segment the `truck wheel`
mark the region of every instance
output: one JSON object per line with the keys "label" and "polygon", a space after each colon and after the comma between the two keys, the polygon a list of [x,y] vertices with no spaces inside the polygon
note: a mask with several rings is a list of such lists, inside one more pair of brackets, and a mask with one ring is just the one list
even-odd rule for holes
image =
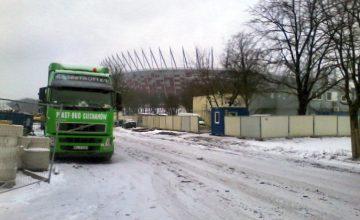
{"label": "truck wheel", "polygon": [[101,161],[106,162],[111,162],[112,155],[108,155],[100,157]]}

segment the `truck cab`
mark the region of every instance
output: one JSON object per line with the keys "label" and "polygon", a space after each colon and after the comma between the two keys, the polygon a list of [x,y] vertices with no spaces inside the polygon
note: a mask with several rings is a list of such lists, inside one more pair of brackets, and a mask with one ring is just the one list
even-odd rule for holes
{"label": "truck cab", "polygon": [[[45,135],[51,138],[52,149],[57,157],[75,156],[78,157],[92,157],[103,158],[109,160],[114,152],[114,142],[113,129],[114,115],[120,102],[120,96],[114,92],[108,68],[102,67],[87,67],[73,66],[56,63],[51,63],[49,67],[48,78],[48,85],[40,89],[39,94],[40,102],[51,104],[44,109],[45,117],[44,125],[45,129]],[[58,135],[55,134],[58,127]],[[57,120],[60,120],[57,126]]]}

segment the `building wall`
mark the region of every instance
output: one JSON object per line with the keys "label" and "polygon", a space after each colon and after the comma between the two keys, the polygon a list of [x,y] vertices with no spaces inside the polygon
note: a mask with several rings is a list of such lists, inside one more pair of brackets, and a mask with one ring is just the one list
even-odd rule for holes
{"label": "building wall", "polygon": [[[283,93],[265,93],[267,94],[258,95],[254,98],[250,105],[249,110],[250,114],[259,114],[282,115],[297,115],[298,101],[296,96],[294,95]],[[345,113],[348,111],[348,107],[341,103],[342,94],[338,91],[334,90],[330,90],[329,93],[331,93],[332,99],[330,100],[327,99],[327,93],[323,94],[320,99],[316,99],[311,101],[308,107],[307,114],[336,114]],[[201,116],[205,119],[206,123],[210,122],[210,113],[211,106],[205,96],[193,97],[193,111]],[[240,99],[237,103],[242,103]],[[222,103],[219,97],[219,103]],[[240,107],[244,107],[242,104]],[[227,106],[226,104],[222,106]]]}
{"label": "building wall", "polygon": [[[215,107],[226,107],[228,106],[227,101],[230,96],[231,95],[227,95],[223,98],[219,96],[211,97],[211,101],[212,105],[211,105],[206,96],[201,96],[193,97],[193,112],[200,115],[204,120],[207,125],[211,125],[211,115],[210,110],[211,112],[211,106]],[[235,102],[237,107],[244,107],[244,103],[240,97],[235,100]],[[218,104],[219,106],[216,105]]]}

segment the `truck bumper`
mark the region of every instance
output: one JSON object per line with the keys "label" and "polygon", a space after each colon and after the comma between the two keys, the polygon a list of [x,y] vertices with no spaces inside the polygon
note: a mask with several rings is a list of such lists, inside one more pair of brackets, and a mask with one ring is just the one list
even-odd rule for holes
{"label": "truck bumper", "polygon": [[[113,137],[105,136],[64,136],[60,135],[56,141],[53,136],[53,145],[51,148],[51,152],[55,151],[55,155],[57,158],[64,157],[84,157],[111,158],[114,151]],[[53,146],[56,144],[56,147]]]}

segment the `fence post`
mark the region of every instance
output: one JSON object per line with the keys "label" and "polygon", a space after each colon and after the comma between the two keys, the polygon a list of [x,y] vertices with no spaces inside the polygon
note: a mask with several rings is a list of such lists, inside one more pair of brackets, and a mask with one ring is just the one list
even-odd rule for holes
{"label": "fence post", "polygon": [[262,139],[262,118],[260,115],[259,119],[261,120],[259,120],[260,134],[260,139]]}
{"label": "fence post", "polygon": [[56,121],[56,131],[55,135],[54,146],[53,151],[51,157],[48,179],[47,182],[50,183],[51,177],[53,166],[54,161],[55,157],[55,149],[58,142],[58,134],[61,121],[62,117],[63,107],[62,103],[60,106],[60,110],[58,118]]}
{"label": "fence post", "polygon": [[239,115],[240,119],[240,137],[242,137],[242,117],[240,116]]}
{"label": "fence post", "polygon": [[339,136],[339,115],[337,115],[337,121],[336,119],[337,123],[336,125],[337,129],[337,136]]}
{"label": "fence post", "polygon": [[288,135],[286,136],[290,137],[290,123],[291,125],[290,120],[290,115],[288,115]]}
{"label": "fence post", "polygon": [[315,117],[317,116],[313,115],[313,136],[315,136]]}

